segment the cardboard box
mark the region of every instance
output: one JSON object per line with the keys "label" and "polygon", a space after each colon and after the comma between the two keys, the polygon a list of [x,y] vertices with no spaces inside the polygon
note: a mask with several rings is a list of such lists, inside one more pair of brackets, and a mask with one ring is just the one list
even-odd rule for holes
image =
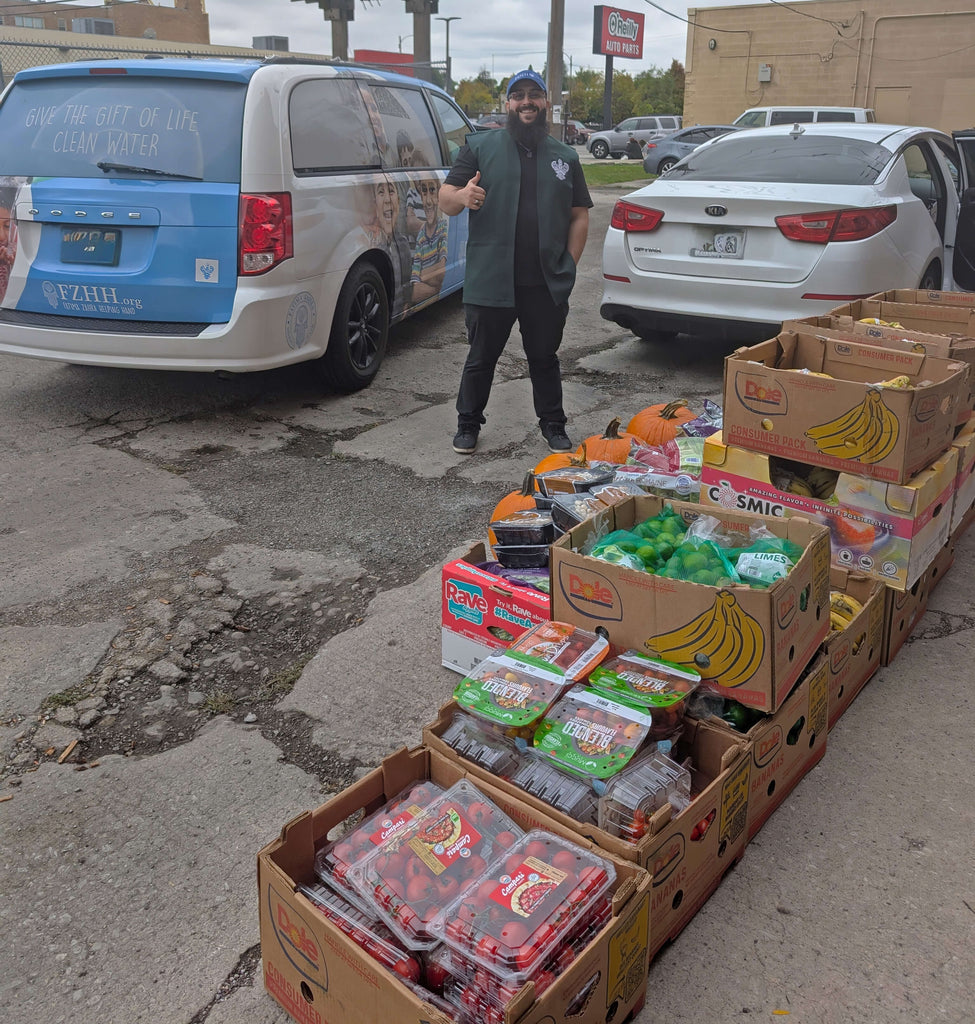
{"label": "cardboard box", "polygon": [[836,307],[829,312],[839,315],[849,315],[857,319],[872,317],[889,322],[897,322],[906,327],[934,334],[955,334],[962,337],[975,338],[975,293],[952,291],[926,291],[911,289],[895,289],[874,294],[866,298]]}
{"label": "cardboard box", "polygon": [[936,556],[926,574],[926,579],[929,597],[947,574],[954,562],[958,536],[958,532],[951,535],[946,543]]}
{"label": "cardboard box", "polygon": [[442,571],[442,665],[465,675],[498,647],[504,647],[529,628],[550,619],[550,596],[529,587],[519,587],[493,574],[477,568],[475,563],[488,561],[484,544],[478,542],[461,558],[445,564]]}
{"label": "cardboard box", "polygon": [[919,579],[949,536],[959,453],[953,447],[901,486],[844,472],[839,475],[833,496],[829,501],[777,489],[772,483],[771,456],[724,444],[722,432],[705,439],[701,489],[701,504],[714,507],[731,507],[777,518],[799,515],[830,528],[832,566],[853,569],[872,576],[897,589],[906,589]]}
{"label": "cardboard box", "polygon": [[[552,617],[593,631],[601,626],[615,646],[647,652],[655,638],[674,631],[684,631],[696,618],[729,613],[746,618],[747,647],[737,653],[727,651],[724,642],[730,631],[721,628],[707,650],[688,642],[685,662],[702,672],[701,657],[709,658],[712,672],[720,668],[722,673],[707,682],[712,689],[759,710],[774,711],[790,691],[828,631],[828,600],[829,530],[802,518],[775,519],[648,496],[635,496],[612,507],[612,529],[627,528],[658,513],[667,502],[690,524],[702,515],[715,516],[728,528],[742,533],[744,547],[749,529],[759,521],[779,537],[787,537],[805,550],[792,572],[765,590],[740,586],[723,588],[670,579],[598,560],[580,553],[595,537],[596,526],[588,520],[552,545]],[[668,660],[680,662],[671,640]],[[721,680],[734,679],[733,688]]]}
{"label": "cardboard box", "polygon": [[688,756],[692,758],[692,804],[675,817],[669,805],[652,815],[647,832],[635,845],[593,826],[580,823],[506,781],[463,759],[439,738],[451,721],[456,703],[442,707],[438,719],[423,731],[424,744],[434,752],[463,766],[470,778],[487,792],[501,808],[527,830],[549,818],[616,857],[635,862],[650,871],[653,877],[650,935],[651,955],[677,935],[721,882],[728,870],[742,857],[746,841],[749,759],[747,741],[741,736],[707,722],[685,718],[685,727],[674,755],[679,761]]}
{"label": "cardboard box", "polygon": [[923,352],[937,357],[966,363],[969,367],[968,397],[958,406],[956,426],[964,424],[971,416],[975,398],[975,339],[951,334],[928,333],[905,326],[898,328],[860,322],[855,316],[866,315],[862,310],[860,301],[839,308],[852,311],[854,316],[834,314],[783,322],[783,331],[811,332],[829,337],[868,343],[902,350]]}
{"label": "cardboard box", "polygon": [[885,600],[884,629],[881,662],[883,666],[889,665],[921,619],[925,613],[930,595],[930,578],[926,572],[909,590],[901,592],[886,587]]}
{"label": "cardboard box", "polygon": [[[740,349],[726,358],[724,374],[724,436],[727,443],[755,451],[895,483],[904,483],[931,463],[951,445],[960,404],[968,400],[968,365],[920,353],[810,334],[789,331],[749,348]],[[914,384],[911,388],[876,388],[869,385],[902,375],[908,375]],[[824,434],[835,423],[836,429]]]}
{"label": "cardboard box", "polygon": [[[284,826],[280,836],[259,853],[260,932],[265,988],[301,1024],[357,1024],[385,1021],[448,1024],[448,1017],[366,953],[326,918],[294,886],[312,881],[315,851],[325,842],[328,831],[362,808],[373,810],[413,781],[429,778],[447,787],[465,775],[461,767],[422,747],[408,751],[404,748],[384,760],[381,766],[319,808],[303,813]],[[649,913],[651,882],[649,875],[632,862],[599,852],[613,861],[617,876],[611,919],[595,939],[537,1000],[532,983],[527,983],[507,1007],[506,1022],[526,1024],[603,1024],[610,1017],[623,1021],[643,1006],[649,960]],[[578,841],[576,833],[539,816],[538,825]],[[573,1000],[592,983],[592,990],[581,1012],[571,1011]]]}
{"label": "cardboard box", "polygon": [[883,651],[886,587],[881,583],[864,575],[833,568],[830,573],[831,589],[852,595],[863,606],[863,610],[855,616],[849,627],[840,633],[828,636],[822,648],[829,672],[829,707],[828,726],[831,730],[844,712],[880,666]]}
{"label": "cardboard box", "polygon": [[975,417],[956,434],[951,446],[957,451],[958,459],[951,519],[951,533],[955,532],[961,524],[965,516],[975,501]]}

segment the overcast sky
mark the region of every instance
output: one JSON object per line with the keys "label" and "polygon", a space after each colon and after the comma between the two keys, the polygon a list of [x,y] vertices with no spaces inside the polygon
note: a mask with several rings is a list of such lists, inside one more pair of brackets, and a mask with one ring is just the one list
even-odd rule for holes
{"label": "overcast sky", "polygon": [[[540,70],[546,61],[548,22],[552,6],[548,0],[439,0],[439,17],[460,17],[450,24],[450,54],[454,81],[475,77],[485,67],[497,80],[530,64]],[[254,36],[287,35],[291,51],[331,54],[331,24],[325,21],[317,3],[292,0],[205,0],[212,44],[250,46]],[[655,0],[656,8],[643,0],[623,0],[619,9],[645,14],[644,60],[614,58],[614,70],[635,74],[655,66],[666,70],[673,59],[685,61],[687,3],[680,0]],[[349,25],[349,57],[356,48],[398,51],[412,52],[413,16],[405,13],[405,0],[357,0],[355,18]],[[564,0],[565,17],[563,50],[574,71],[585,67],[603,71],[606,57],[592,54],[593,0]],[[431,60],[445,59],[445,23],[434,18],[431,29]],[[713,0],[697,8],[696,21],[706,24],[706,8],[745,5],[762,0]]]}

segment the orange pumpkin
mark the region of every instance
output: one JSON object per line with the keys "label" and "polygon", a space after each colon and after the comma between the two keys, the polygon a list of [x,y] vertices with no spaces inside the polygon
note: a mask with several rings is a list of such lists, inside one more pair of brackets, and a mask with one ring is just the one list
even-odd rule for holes
{"label": "orange pumpkin", "polygon": [[650,445],[661,445],[676,437],[681,424],[696,418],[695,414],[688,408],[685,400],[679,399],[672,402],[652,405],[638,412],[630,421],[627,427],[627,432]]}
{"label": "orange pumpkin", "polygon": [[535,475],[552,470],[573,467],[583,468],[589,466],[585,441],[580,447],[580,453],[557,453],[546,456],[535,466],[533,471]]}
{"label": "orange pumpkin", "polygon": [[592,461],[625,464],[630,455],[632,444],[637,439],[631,434],[620,431],[621,422],[619,418],[614,418],[608,425],[603,434],[591,436],[584,441],[577,451],[577,456],[585,450]]}

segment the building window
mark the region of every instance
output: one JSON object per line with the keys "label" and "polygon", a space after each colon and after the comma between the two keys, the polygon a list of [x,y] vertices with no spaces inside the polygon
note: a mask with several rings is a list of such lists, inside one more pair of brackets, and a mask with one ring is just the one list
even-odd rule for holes
{"label": "building window", "polygon": [[67,24],[65,19],[58,18],[58,31],[67,31]]}
{"label": "building window", "polygon": [[25,27],[39,29],[44,29],[44,23],[43,18],[17,15],[14,15],[14,26]]}

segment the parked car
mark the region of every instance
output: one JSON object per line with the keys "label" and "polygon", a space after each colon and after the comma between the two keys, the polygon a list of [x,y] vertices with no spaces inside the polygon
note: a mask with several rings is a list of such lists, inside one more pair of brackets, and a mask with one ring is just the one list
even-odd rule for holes
{"label": "parked car", "polygon": [[627,118],[610,130],[596,132],[591,135],[587,144],[589,150],[596,159],[603,159],[610,155],[615,159],[622,158],[625,154],[628,140],[632,134],[642,144],[650,139],[672,134],[682,127],[680,115],[660,115]]}
{"label": "parked car", "polygon": [[966,193],[972,166],[963,157],[975,154],[975,133],[956,139],[932,129],[859,123],[767,127],[732,132],[701,146],[659,179],[617,201],[604,242],[601,314],[645,339],[664,340],[680,332],[716,334],[731,339],[766,337],[779,331],[782,320],[825,313],[834,306],[892,288],[967,289],[975,288],[975,193]]}
{"label": "parked car", "polygon": [[495,129],[507,127],[508,113],[488,113],[477,119],[474,123],[475,128],[480,129]]}
{"label": "parked car", "polygon": [[590,132],[579,120],[569,120],[565,122],[565,142],[571,145],[585,145],[590,137]]}
{"label": "parked car", "polygon": [[831,122],[872,122],[876,120],[874,110],[869,108],[833,106],[794,106],[773,106],[750,108],[734,120],[734,126],[740,128],[761,127],[782,124]]}
{"label": "parked car", "polygon": [[[74,62],[19,71],[0,102],[0,135],[9,142],[0,155],[0,194],[15,210],[15,254],[7,242],[0,278],[0,352],[76,363],[153,369],[252,371],[308,360],[330,386],[351,392],[371,382],[384,358],[390,325],[463,286],[467,217],[444,219],[437,212],[437,192],[472,125],[446,92],[417,78],[303,60],[165,58]],[[423,254],[434,253],[436,274],[411,282],[423,234]]]}
{"label": "parked car", "polygon": [[662,175],[681,159],[702,144],[712,139],[736,130],[732,125],[696,125],[681,130],[671,135],[655,140],[651,140],[644,144],[644,169],[651,174]]}

